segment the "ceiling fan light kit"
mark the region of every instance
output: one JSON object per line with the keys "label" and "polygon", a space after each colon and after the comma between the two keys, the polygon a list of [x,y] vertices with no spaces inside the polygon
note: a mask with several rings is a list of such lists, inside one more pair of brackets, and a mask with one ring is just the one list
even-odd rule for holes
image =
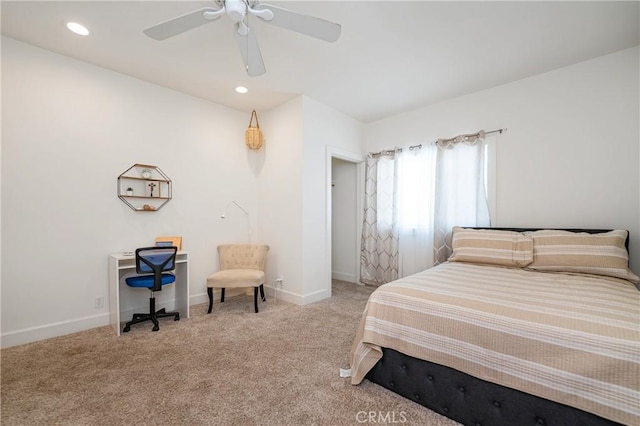
{"label": "ceiling fan light kit", "polygon": [[234,32],[248,76],[260,76],[266,72],[257,39],[251,30],[248,22],[249,16],[254,16],[267,23],[329,42],[335,42],[341,35],[341,25],[323,19],[270,5],[262,4],[254,0],[215,0],[219,8],[206,7],[177,17],[145,29],[143,33],[156,40],[164,40],[198,27],[212,22],[226,14],[230,20],[236,23]]}

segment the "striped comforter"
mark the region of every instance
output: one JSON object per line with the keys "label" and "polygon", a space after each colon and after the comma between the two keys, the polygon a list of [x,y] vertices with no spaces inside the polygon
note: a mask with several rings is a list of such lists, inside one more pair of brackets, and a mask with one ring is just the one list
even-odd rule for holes
{"label": "striped comforter", "polygon": [[630,282],[593,276],[537,272],[456,262],[450,262],[379,287],[371,296],[364,311],[350,355],[353,384],[358,384],[381,357],[381,347],[390,348],[419,359],[423,359],[453,368],[476,377],[578,408],[617,422],[630,425],[640,425],[640,292]]}

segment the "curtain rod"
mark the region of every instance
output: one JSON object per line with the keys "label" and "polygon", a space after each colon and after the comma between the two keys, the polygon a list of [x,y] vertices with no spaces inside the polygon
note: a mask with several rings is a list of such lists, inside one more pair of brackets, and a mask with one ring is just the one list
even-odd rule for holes
{"label": "curtain rod", "polygon": [[[465,137],[474,136],[478,136],[481,132],[485,135],[496,133],[502,134],[508,130],[507,128],[502,128],[484,132],[480,131],[475,133],[464,135],[460,135],[453,138],[445,139],[441,139],[431,143],[436,144],[441,141],[445,142],[452,141],[461,136]],[[383,150],[376,152],[369,153],[368,156],[372,157],[382,155],[389,155],[395,153],[402,152],[404,148],[393,148],[395,149]],[[409,146],[408,148],[409,150],[420,149],[422,148],[422,143],[417,145]]]}
{"label": "curtain rod", "polygon": [[485,135],[495,133],[499,133],[501,134],[507,131],[509,129],[505,128],[501,128],[494,130],[485,132]]}
{"label": "curtain rod", "polygon": [[434,144],[449,142],[460,142],[465,141],[469,139],[474,139],[479,137],[484,138],[486,135],[494,133],[499,133],[501,134],[507,130],[506,128],[503,128],[490,131],[486,131],[481,130],[475,133],[458,135],[452,138],[442,139],[437,140]]}

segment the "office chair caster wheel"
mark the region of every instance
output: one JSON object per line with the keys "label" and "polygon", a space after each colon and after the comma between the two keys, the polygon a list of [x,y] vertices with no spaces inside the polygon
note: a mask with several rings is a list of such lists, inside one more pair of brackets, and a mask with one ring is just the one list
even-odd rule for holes
{"label": "office chair caster wheel", "polygon": [[178,315],[177,314],[174,318],[174,321],[178,321],[180,320],[180,316]]}
{"label": "office chair caster wheel", "polygon": [[125,333],[130,331],[130,327],[129,326],[125,326],[127,327],[124,327],[123,332],[125,332]]}
{"label": "office chair caster wheel", "polygon": [[159,331],[159,326],[157,325],[155,325],[152,330],[152,331],[156,332],[154,331]]}

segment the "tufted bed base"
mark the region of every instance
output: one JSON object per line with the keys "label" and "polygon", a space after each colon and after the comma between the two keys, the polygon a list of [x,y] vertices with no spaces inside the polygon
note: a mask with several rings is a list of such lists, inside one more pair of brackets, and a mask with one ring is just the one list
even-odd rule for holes
{"label": "tufted bed base", "polygon": [[584,411],[476,378],[448,367],[417,359],[388,348],[382,348],[383,356],[367,375],[367,379],[432,410],[465,425],[478,426],[498,425],[511,426],[542,425],[577,426],[611,426],[619,424]]}

